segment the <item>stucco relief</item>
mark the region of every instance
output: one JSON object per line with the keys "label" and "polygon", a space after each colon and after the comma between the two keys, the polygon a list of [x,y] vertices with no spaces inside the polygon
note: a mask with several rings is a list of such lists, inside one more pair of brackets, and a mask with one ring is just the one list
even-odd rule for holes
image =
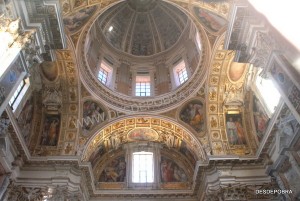
{"label": "stucco relief", "polygon": [[[59,69],[58,75],[52,82],[45,78],[42,81],[45,89],[43,95],[43,100],[37,103],[42,109],[37,111],[37,118],[43,119],[43,122],[38,124],[35,128],[35,137],[33,138],[35,145],[30,148],[34,155],[38,155],[42,156],[47,155],[74,155],[75,153],[76,144],[75,143],[77,139],[75,136],[77,133],[77,127],[69,123],[69,118],[77,119],[79,105],[78,104],[78,80],[76,67],[73,58],[73,52],[70,48],[66,50],[56,50],[57,61],[55,61],[53,65]],[[51,76],[49,77],[54,78],[55,76],[51,74],[51,72],[58,72],[49,68]]]}
{"label": "stucco relief", "polygon": [[292,80],[287,74],[285,70],[283,69],[290,69],[294,68],[287,60],[283,55],[277,55],[273,57],[272,58],[272,64],[270,68],[270,71],[272,75],[275,79],[279,86],[281,90],[279,91],[282,93],[288,98],[288,100],[293,106],[297,112],[300,117],[300,94],[299,85],[295,80],[295,79]]}
{"label": "stucco relief", "polygon": [[34,111],[35,107],[34,102],[34,98],[32,95],[26,102],[20,114],[17,118],[17,121],[20,127],[23,131],[22,133],[25,141],[26,145],[29,146],[31,136],[34,120]]}
{"label": "stucco relief", "polygon": [[[153,142],[159,142],[166,145],[170,148],[175,148],[187,155],[194,163],[198,160],[205,160],[206,156],[203,150],[195,150],[196,144],[199,144],[198,140],[192,135],[188,132],[171,121],[160,119],[161,118],[148,117],[132,118],[128,117],[124,120],[120,120],[117,122],[110,125],[106,126],[96,133],[94,136],[90,138],[85,146],[84,154],[82,158],[84,161],[89,160],[92,155],[98,150],[98,147],[103,147],[103,150],[118,149],[120,145],[133,140],[132,138],[128,138],[128,133],[131,129],[136,128],[144,128],[156,130],[154,131],[158,133],[159,138],[155,139],[153,137]],[[174,136],[171,138],[169,137]]]}
{"label": "stucco relief", "polygon": [[[215,50],[214,59],[211,63],[211,67],[208,85],[207,109],[208,113],[208,128],[210,135],[210,139],[212,146],[212,151],[213,155],[225,155],[229,154],[242,155],[247,155],[253,152],[249,149],[248,128],[248,123],[247,125],[248,118],[245,117],[244,112],[244,101],[245,97],[244,84],[245,74],[247,70],[247,64],[236,64],[232,62],[235,54],[233,51],[225,51],[217,47],[223,46],[222,40],[218,40],[219,46],[216,46]],[[233,70],[237,67],[239,71]]]}

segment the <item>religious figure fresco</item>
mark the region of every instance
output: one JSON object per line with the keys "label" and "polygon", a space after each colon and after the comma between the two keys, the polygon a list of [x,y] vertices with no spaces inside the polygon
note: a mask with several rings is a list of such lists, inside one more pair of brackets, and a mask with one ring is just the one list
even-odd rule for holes
{"label": "religious figure fresco", "polygon": [[82,128],[84,132],[84,133],[90,130],[96,126],[98,124],[99,124],[104,121],[106,116],[105,115],[104,111],[99,104],[93,101],[89,100],[88,100],[84,102],[83,107],[83,121]]}
{"label": "religious figure fresco", "polygon": [[95,12],[97,8],[97,6],[90,6],[92,7],[85,8],[80,10],[74,14],[67,17],[63,19],[65,26],[69,31],[74,33],[75,32],[79,30],[90,18]]}
{"label": "religious figure fresco", "polygon": [[154,141],[158,139],[158,134],[155,130],[148,128],[138,128],[131,130],[128,134],[128,138],[129,140],[138,141]]}
{"label": "religious figure fresco", "polygon": [[105,148],[104,144],[102,142],[98,147],[96,151],[95,150],[91,156],[90,155],[89,161],[91,162],[92,168],[96,163],[98,158],[102,157],[107,151]]}
{"label": "religious figure fresco", "polygon": [[204,113],[205,115],[204,107],[201,101],[197,100],[196,100],[189,102],[180,112],[180,116],[179,116],[182,121],[186,123],[198,132],[200,132],[204,130]]}
{"label": "religious figure fresco", "polygon": [[204,9],[198,7],[194,7],[194,11],[196,16],[199,20],[200,22],[208,31],[213,32],[217,32],[219,31],[226,25],[227,21],[223,18]]}
{"label": "religious figure fresco", "polygon": [[162,156],[161,159],[160,169],[161,171],[161,181],[164,182],[185,182],[188,180],[186,175],[182,168],[181,168],[173,161]]}
{"label": "religious figure fresco", "polygon": [[116,158],[109,162],[105,167],[99,178],[99,182],[124,182],[126,177],[126,166],[125,157],[123,156]]}
{"label": "religious figure fresco", "polygon": [[246,140],[244,130],[242,123],[242,115],[240,114],[226,114],[226,129],[227,133],[228,141],[231,145],[244,145],[246,144]]}
{"label": "religious figure fresco", "polygon": [[22,134],[27,145],[29,144],[30,137],[33,120],[33,114],[34,108],[33,99],[31,96],[26,102],[19,116],[18,115],[17,121],[21,130],[23,131]]}
{"label": "religious figure fresco", "polygon": [[190,149],[188,147],[186,143],[187,142],[182,141],[180,145],[179,152],[185,156],[192,164],[193,166],[195,165],[197,160]]}
{"label": "religious figure fresco", "polygon": [[254,122],[256,130],[257,137],[260,142],[264,135],[269,122],[269,118],[265,111],[263,106],[257,98],[256,96],[253,96],[253,110]]}
{"label": "religious figure fresco", "polygon": [[56,146],[58,142],[59,135],[60,129],[60,124],[61,118],[60,120],[60,115],[51,115],[47,114],[45,117],[43,127],[42,135],[40,144],[44,146]]}

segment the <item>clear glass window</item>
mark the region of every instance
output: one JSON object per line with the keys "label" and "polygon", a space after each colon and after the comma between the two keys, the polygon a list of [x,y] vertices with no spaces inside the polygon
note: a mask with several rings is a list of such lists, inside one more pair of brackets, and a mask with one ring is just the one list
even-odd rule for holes
{"label": "clear glass window", "polygon": [[179,83],[182,84],[189,79],[188,78],[187,72],[185,67],[181,69],[177,72],[179,80]]}
{"label": "clear glass window", "polygon": [[100,81],[102,83],[106,85],[107,84],[108,74],[108,73],[105,69],[101,68],[100,67],[98,74],[98,78]]}
{"label": "clear glass window", "polygon": [[24,87],[26,83],[25,80],[22,80],[22,81],[17,88],[9,102],[9,105],[13,108],[16,101],[20,95],[22,90]]}
{"label": "clear glass window", "polygon": [[153,183],[154,181],[154,172],[153,153],[151,152],[136,152],[134,153],[133,153],[132,180],[133,183]]}
{"label": "clear glass window", "polygon": [[150,96],[151,94],[151,87],[150,76],[138,76],[136,77],[135,94],[137,96]]}
{"label": "clear glass window", "polygon": [[175,85],[178,86],[179,86],[184,83],[188,80],[188,73],[186,68],[185,61],[181,59],[181,61],[176,64],[173,69],[175,81]]}

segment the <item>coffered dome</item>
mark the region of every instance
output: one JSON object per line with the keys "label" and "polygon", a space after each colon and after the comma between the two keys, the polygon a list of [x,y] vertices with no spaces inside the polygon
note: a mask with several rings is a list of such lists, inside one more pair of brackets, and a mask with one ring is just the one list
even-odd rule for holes
{"label": "coffered dome", "polygon": [[179,40],[182,33],[187,26],[188,17],[180,10],[171,4],[155,0],[128,0],[112,7],[103,13],[99,19],[98,23],[108,43],[118,50],[137,56],[149,56],[167,50],[175,44]]}

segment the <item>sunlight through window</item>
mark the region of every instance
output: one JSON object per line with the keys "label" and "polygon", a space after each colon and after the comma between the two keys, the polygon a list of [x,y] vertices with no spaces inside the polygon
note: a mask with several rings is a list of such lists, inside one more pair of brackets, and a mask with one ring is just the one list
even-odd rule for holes
{"label": "sunlight through window", "polygon": [[137,152],[133,153],[133,169],[132,182],[135,183],[150,183],[154,182],[153,160],[153,153],[151,152]]}
{"label": "sunlight through window", "polygon": [[249,1],[259,12],[263,13],[273,26],[282,34],[292,43],[300,50],[300,31],[299,26],[297,26],[298,22],[300,18],[300,12],[298,11],[300,6],[300,1],[294,0],[276,0],[278,1],[270,0],[249,0]]}
{"label": "sunlight through window", "polygon": [[138,96],[150,96],[151,94],[151,89],[150,76],[137,76],[136,78],[135,95]]}
{"label": "sunlight through window", "polygon": [[187,73],[186,68],[183,68],[177,72],[178,74],[178,76],[180,84],[182,84],[186,81],[188,80],[188,76]]}
{"label": "sunlight through window", "polygon": [[107,83],[108,73],[107,71],[102,68],[100,68],[99,71],[98,75],[98,79],[99,79],[101,83],[106,84]]}
{"label": "sunlight through window", "polygon": [[177,64],[176,65],[173,70],[175,75],[175,82],[177,86],[178,86],[184,83],[188,80],[188,75],[184,60],[182,60]]}
{"label": "sunlight through window", "polygon": [[274,85],[272,80],[270,79],[263,79],[262,77],[258,76],[256,80],[256,85],[263,99],[265,104],[266,104],[267,108],[270,113],[274,113],[275,109],[279,102],[281,96],[280,95],[280,94]]}

